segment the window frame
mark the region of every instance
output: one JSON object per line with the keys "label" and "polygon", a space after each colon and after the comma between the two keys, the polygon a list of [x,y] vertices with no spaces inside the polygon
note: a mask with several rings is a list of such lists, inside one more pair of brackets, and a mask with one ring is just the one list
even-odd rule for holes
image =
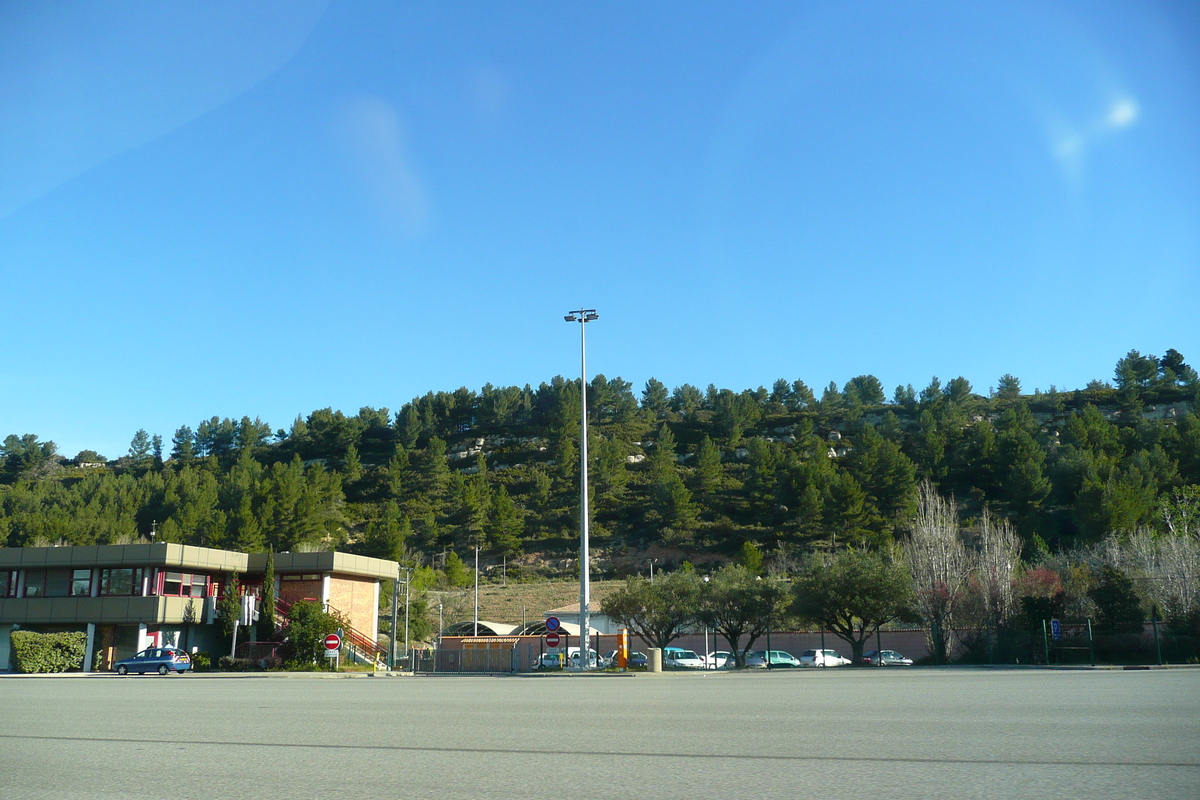
{"label": "window frame", "polygon": [[[105,567],[100,570],[100,577],[99,596],[110,597],[119,597],[142,596],[145,567]],[[111,591],[112,581],[112,572],[128,570],[130,574],[129,591],[120,593]]]}
{"label": "window frame", "polygon": [[[94,571],[90,568],[78,568],[71,570],[71,578],[68,587],[69,597],[91,597],[94,579]],[[86,573],[86,580],[84,583],[85,588],[81,593],[75,590],[82,580],[77,576],[81,573]]]}

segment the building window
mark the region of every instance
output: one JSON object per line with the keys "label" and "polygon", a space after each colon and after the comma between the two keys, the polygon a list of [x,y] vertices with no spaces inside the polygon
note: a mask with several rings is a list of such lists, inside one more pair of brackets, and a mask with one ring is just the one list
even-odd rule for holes
{"label": "building window", "polygon": [[0,597],[15,597],[17,586],[17,571],[5,570],[7,571],[0,571]]}
{"label": "building window", "polygon": [[68,569],[46,569],[46,597],[65,597],[70,596],[70,587],[72,570]]}
{"label": "building window", "polygon": [[165,596],[204,597],[208,579],[206,575],[175,572],[164,572],[161,595]]}
{"label": "building window", "polygon": [[65,597],[69,596],[71,584],[72,570],[68,569],[37,569],[26,571],[24,597]]}
{"label": "building window", "polygon": [[[184,576],[182,573],[174,572],[166,572],[163,584],[162,594],[166,596],[179,596],[183,594],[182,589]],[[190,575],[188,583],[190,589]]]}
{"label": "building window", "polygon": [[45,589],[46,571],[43,569],[39,570],[26,570],[25,576],[24,597],[29,598],[45,596]]}
{"label": "building window", "polygon": [[70,590],[71,596],[82,597],[90,596],[91,592],[92,571],[89,569],[76,569],[72,571]]}
{"label": "building window", "polygon": [[100,594],[104,596],[128,596],[141,594],[144,568],[106,568],[101,570],[100,589]]}

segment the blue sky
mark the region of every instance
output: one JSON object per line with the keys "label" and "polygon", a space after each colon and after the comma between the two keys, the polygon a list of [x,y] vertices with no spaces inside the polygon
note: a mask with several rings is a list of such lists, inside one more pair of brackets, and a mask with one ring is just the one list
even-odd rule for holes
{"label": "blue sky", "polygon": [[1019,376],[1025,389],[1079,388],[1092,378],[1111,379],[1114,362],[1131,348],[1159,355],[1172,346],[1200,364],[1200,6],[1190,2],[886,3],[410,3],[372,2],[50,3],[9,0],[0,9],[0,435],[35,433],[69,456],[86,447],[117,458],[140,427],[163,436],[212,416],[258,416],[278,428],[317,408],[398,407],[426,391],[539,382],[578,371],[578,331],[561,317],[584,304],[602,315],[588,330],[589,370],[643,385],[647,378],[741,389],[801,378],[815,388],[870,372],[888,387],[964,375],[984,394],[1004,372]]}

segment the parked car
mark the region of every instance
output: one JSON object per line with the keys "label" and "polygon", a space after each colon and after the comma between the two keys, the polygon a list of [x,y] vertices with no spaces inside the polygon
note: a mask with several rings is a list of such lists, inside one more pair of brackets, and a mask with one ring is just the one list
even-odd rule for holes
{"label": "parked car", "polygon": [[[769,658],[769,662],[772,669],[798,667],[802,665],[799,659],[784,651],[771,650]],[[768,662],[767,651],[753,651],[746,656],[746,668],[765,668]]]}
{"label": "parked car", "polygon": [[852,662],[841,656],[837,651],[828,649],[822,650],[805,650],[800,657],[801,666],[808,667],[832,667],[848,665]]}
{"label": "parked car", "polygon": [[[580,648],[576,647],[572,647],[568,649],[568,658],[572,667],[577,668],[580,666]],[[589,668],[594,669],[598,668],[599,662],[599,658],[597,652],[589,647],[587,651],[589,663]]]}
{"label": "parked car", "polygon": [[735,661],[735,657],[729,651],[714,651],[703,658],[706,669],[716,669],[733,668]]}
{"label": "parked car", "polygon": [[558,651],[550,651],[544,653],[537,657],[532,665],[533,669],[558,669],[562,667],[563,662]]}
{"label": "parked car", "polygon": [[[629,651],[627,662],[627,667],[646,667],[648,659],[645,654],[636,651]],[[619,666],[617,658],[618,654],[618,650],[612,650],[601,656],[601,668],[615,667]]]}
{"label": "parked car", "polygon": [[791,654],[785,651],[774,651],[769,651],[770,655],[770,664],[771,668],[794,668],[802,666],[801,661]]}
{"label": "parked car", "polygon": [[147,648],[131,658],[118,661],[115,665],[115,671],[122,676],[132,672],[140,674],[157,671],[161,676],[173,672],[184,674],[192,667],[191,659],[185,651],[176,647],[168,646]]}
{"label": "parked car", "polygon": [[702,669],[705,661],[693,651],[674,647],[665,647],[663,651],[663,666],[668,668],[687,669]]}
{"label": "parked car", "polygon": [[910,666],[914,663],[912,659],[908,658],[897,652],[892,650],[883,650],[880,652],[874,650],[863,653],[862,663],[866,664],[872,664],[878,666],[882,658],[882,666]]}

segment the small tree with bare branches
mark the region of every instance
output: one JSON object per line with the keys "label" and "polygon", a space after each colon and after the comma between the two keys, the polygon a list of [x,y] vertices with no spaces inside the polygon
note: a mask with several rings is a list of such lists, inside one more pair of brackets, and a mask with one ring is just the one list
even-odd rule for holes
{"label": "small tree with bare branches", "polygon": [[957,503],[940,496],[929,481],[923,481],[918,490],[918,509],[910,536],[902,545],[913,580],[913,599],[914,609],[926,625],[927,642],[931,651],[945,661],[951,654],[950,630],[970,574],[970,559],[961,537]]}

